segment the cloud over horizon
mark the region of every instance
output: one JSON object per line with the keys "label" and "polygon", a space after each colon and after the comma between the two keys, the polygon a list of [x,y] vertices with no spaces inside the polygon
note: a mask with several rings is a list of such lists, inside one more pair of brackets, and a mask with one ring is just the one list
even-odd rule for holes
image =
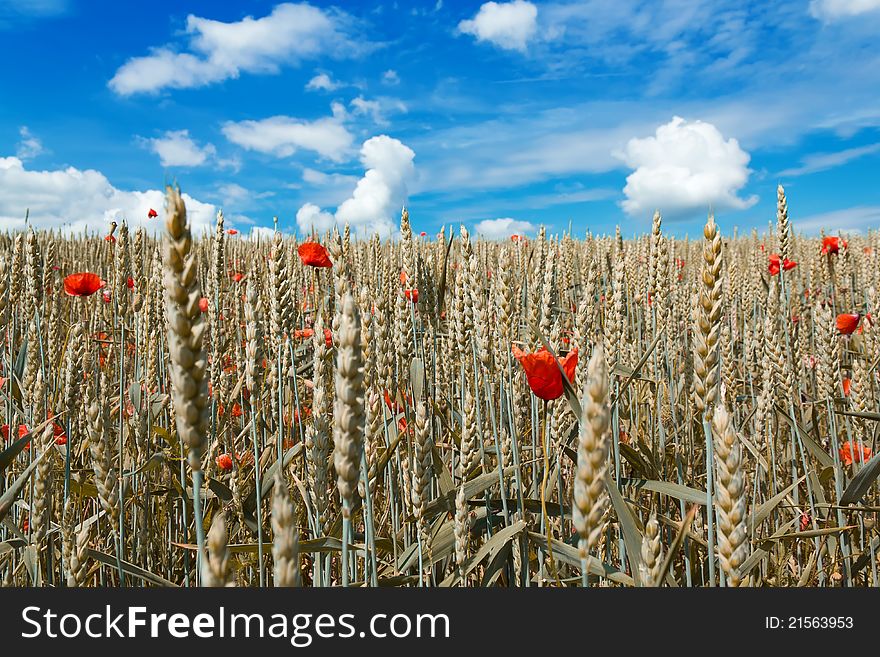
{"label": "cloud over horizon", "polygon": [[359,179],[351,196],[338,206],[335,215],[322,210],[311,202],[302,205],[296,215],[297,225],[301,231],[319,230],[324,232],[336,224],[348,224],[359,234],[379,233],[383,238],[392,235],[396,229],[395,216],[407,201],[407,186],[415,174],[414,158],[416,153],[400,141],[386,135],[379,135],[365,141],[360,152],[360,160],[365,169],[363,177]]}
{"label": "cloud over horizon", "polygon": [[622,152],[614,154],[634,171],[627,176],[623,191],[626,198],[621,205],[625,212],[632,216],[642,216],[659,209],[664,217],[677,218],[699,211],[749,208],[757,202],[757,197],[739,198],[738,193],[748,181],[750,155],[742,150],[735,138],[726,139],[714,125],[698,120],[688,121],[676,115],[669,123],[659,126],[653,136],[630,139]]}

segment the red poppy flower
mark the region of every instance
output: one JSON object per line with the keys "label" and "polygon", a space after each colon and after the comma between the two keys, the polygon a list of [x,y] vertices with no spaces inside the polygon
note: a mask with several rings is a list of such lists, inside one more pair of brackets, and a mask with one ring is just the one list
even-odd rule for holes
{"label": "red poppy flower", "polygon": [[328,328],[324,328],[325,345],[329,348],[331,348],[333,344],[332,337],[332,331]]}
{"label": "red poppy flower", "polygon": [[320,244],[316,242],[307,242],[302,244],[298,248],[298,253],[303,264],[309,266],[320,268],[327,268],[332,267],[332,262],[329,257],[328,251]]}
{"label": "red poppy flower", "polygon": [[233,228],[231,228],[226,231],[227,233],[228,234],[233,236],[238,234],[239,231]]}
{"label": "red poppy flower", "polygon": [[[527,354],[514,345],[512,349],[515,356],[522,366],[526,374],[529,386],[534,394],[544,400],[552,400],[560,397],[564,391],[562,377],[554,358],[547,349],[542,347],[538,352]],[[573,381],[578,358],[578,350],[574,349],[559,361],[569,381]]]}
{"label": "red poppy flower", "polygon": [[839,333],[843,335],[849,335],[853,333],[858,326],[862,315],[858,313],[843,313],[836,316],[836,325]]}
{"label": "red poppy flower", "polygon": [[424,231],[421,231],[420,234],[421,237],[424,237],[428,234]]}
{"label": "red poppy flower", "polygon": [[514,234],[510,236],[510,240],[513,242],[518,242],[520,238],[520,236],[516,234]]}
{"label": "red poppy flower", "polygon": [[158,216],[158,214],[154,209],[150,208],[147,214],[148,219],[149,218],[154,218]]}
{"label": "red poppy flower", "polygon": [[862,446],[861,450],[855,441],[848,441],[843,444],[839,450],[839,455],[841,460],[845,466],[849,466],[856,462],[864,462],[868,460],[872,457],[872,450],[866,446]]}
{"label": "red poppy flower", "polygon": [[800,515],[800,531],[806,531],[810,525],[811,521],[811,515],[805,512]]}
{"label": "red poppy flower", "polygon": [[777,275],[781,269],[787,271],[791,270],[797,266],[797,262],[786,259],[782,260],[778,254],[771,254],[769,257],[769,272],[771,276]]}
{"label": "red poppy flower", "polygon": [[29,530],[29,521],[27,518],[23,518],[25,519],[22,519],[21,527],[23,533],[27,533]]}
{"label": "red poppy flower", "polygon": [[401,417],[398,421],[398,429],[399,433],[405,434],[409,431],[410,434],[414,434],[414,429],[409,427],[405,417]]}
{"label": "red poppy flower", "polygon": [[311,338],[314,334],[314,330],[310,328],[303,329],[296,329],[294,332],[294,339],[301,339],[305,338],[306,339]]}
{"label": "red poppy flower", "polygon": [[837,254],[841,245],[845,248],[848,246],[847,242],[835,236],[827,236],[822,239],[821,255],[830,254]]}
{"label": "red poppy flower", "polygon": [[220,454],[215,460],[217,467],[221,470],[227,472],[232,470],[233,464],[232,457],[228,454]]}
{"label": "red poppy flower", "polygon": [[845,396],[849,397],[851,389],[851,378],[843,378],[842,381],[842,388]]}
{"label": "red poppy flower", "polygon": [[417,289],[408,289],[404,291],[404,296],[409,299],[414,303],[418,303],[418,299],[419,293]]}
{"label": "red poppy flower", "polygon": [[209,303],[207,298],[205,297],[201,297],[199,303],[199,308],[202,313],[207,312],[209,307]]}
{"label": "red poppy flower", "polygon": [[67,444],[67,438],[66,434],[60,434],[62,435],[56,437],[55,440],[55,444],[59,446],[63,446]]}
{"label": "red poppy flower", "polygon": [[402,270],[401,271],[399,276],[399,280],[402,286],[403,285],[407,283],[408,277],[406,271]]}
{"label": "red poppy flower", "polygon": [[126,284],[129,289],[133,289],[134,287],[134,281],[132,277],[128,277],[126,283]]}
{"label": "red poppy flower", "polygon": [[104,285],[101,279],[97,274],[89,272],[81,272],[68,275],[64,280],[64,288],[66,293],[71,296],[76,296],[80,297],[89,296],[94,293]]}
{"label": "red poppy flower", "polygon": [[239,282],[244,278],[244,274],[240,272],[235,272],[232,277],[235,282]]}
{"label": "red poppy flower", "polygon": [[244,414],[243,413],[241,406],[237,401],[233,406],[232,411],[231,413],[232,417],[240,417]]}
{"label": "red poppy flower", "polygon": [[[5,440],[9,440],[9,424],[3,424],[0,428],[0,432]],[[18,438],[21,438],[28,433],[28,429],[26,425],[22,424],[18,426]]]}
{"label": "red poppy flower", "polygon": [[110,303],[111,301],[111,294],[110,290],[103,290],[102,293],[102,298],[105,303]]}
{"label": "red poppy flower", "polygon": [[[394,413],[402,413],[404,410],[404,406],[395,400],[392,400],[390,393],[386,388],[383,394],[384,400],[388,408]],[[412,400],[410,396],[404,395],[405,401],[411,404]]]}
{"label": "red poppy flower", "polygon": [[116,242],[116,238],[112,234],[110,235],[105,236],[104,240],[112,244]]}

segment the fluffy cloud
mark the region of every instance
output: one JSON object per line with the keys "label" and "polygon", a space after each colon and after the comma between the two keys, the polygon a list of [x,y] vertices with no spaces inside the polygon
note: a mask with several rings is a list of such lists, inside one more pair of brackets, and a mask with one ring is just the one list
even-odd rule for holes
{"label": "fluffy cloud", "polygon": [[398,74],[394,69],[389,69],[384,72],[382,78],[382,83],[391,86],[399,85],[400,79]]}
{"label": "fluffy cloud", "polygon": [[710,209],[742,209],[752,206],[758,197],[740,198],[736,194],[746,184],[750,172],[748,165],[750,157],[733,137],[726,140],[714,125],[700,121],[688,121],[676,116],[672,121],[657,128],[654,136],[630,139],[623,152],[614,154],[634,170],[627,178],[623,192],[627,198],[622,203],[623,209],[630,215],[645,215],[658,208],[666,215],[672,217]]}
{"label": "fluffy cloud", "polygon": [[315,91],[319,90],[328,91],[332,91],[340,87],[341,84],[331,79],[329,75],[325,73],[322,73],[315,76],[306,84],[305,89],[308,91]]}
{"label": "fluffy cloud", "polygon": [[202,147],[195,143],[189,135],[188,130],[166,131],[162,137],[142,140],[153,152],[157,154],[163,167],[192,167],[201,166],[217,154],[214,145],[208,144]]}
{"label": "fluffy cloud", "polygon": [[253,226],[248,236],[252,241],[266,242],[273,239],[275,232],[274,228],[259,226]]}
{"label": "fluffy cloud", "polygon": [[351,148],[354,138],[343,123],[346,115],[344,107],[338,104],[333,104],[333,117],[328,117],[309,122],[286,116],[276,116],[257,121],[249,120],[238,122],[227,122],[221,129],[228,140],[244,148],[281,157],[289,157],[299,149],[311,150],[328,159],[338,162],[344,160]]}
{"label": "fluffy cloud", "polygon": [[322,233],[330,229],[336,224],[336,220],[332,214],[321,210],[318,206],[311,203],[306,203],[298,209],[296,216],[297,225],[301,231],[308,232],[313,230]]}
{"label": "fluffy cloud", "polygon": [[529,40],[536,34],[537,7],[530,2],[522,0],[504,3],[488,2],[482,5],[473,19],[461,21],[458,26],[460,32],[472,35],[479,41],[487,41],[503,49],[525,51]]}
{"label": "fluffy cloud", "polygon": [[513,235],[520,235],[533,233],[538,229],[535,225],[529,222],[516,220],[512,218],[496,218],[498,219],[485,220],[478,222],[475,227],[477,234],[487,239],[495,240],[507,238]]}
{"label": "fluffy cloud", "polygon": [[[160,190],[126,191],[115,188],[103,174],[95,170],[81,170],[71,167],[64,169],[41,171],[27,169],[18,157],[0,157],[0,229],[9,230],[24,228],[24,215],[29,211],[29,222],[33,227],[58,229],[68,232],[85,230],[103,232],[110,221],[124,219],[132,226],[143,225],[155,231],[161,227],[161,219],[147,220],[147,212],[151,208],[161,212],[164,205],[164,192]],[[215,205],[200,202],[183,193],[189,219],[194,231],[198,233],[213,223],[216,211]]]}
{"label": "fluffy cloud", "polygon": [[189,52],[180,52],[168,45],[153,49],[150,55],[129,59],[108,83],[113,92],[125,96],[140,93],[154,93],[166,88],[185,88],[198,87],[237,77],[242,73],[276,73],[285,65],[295,65],[304,60],[323,56],[340,57],[354,56],[367,51],[370,45],[353,39],[349,35],[350,18],[338,11],[325,11],[307,4],[284,3],[276,6],[268,16],[256,19],[250,16],[236,22],[227,23],[191,15],[187,17],[186,32],[189,37]]}
{"label": "fluffy cloud", "polygon": [[398,140],[385,135],[369,138],[363,145],[360,154],[362,164],[366,170],[363,177],[358,181],[351,197],[341,203],[334,216],[322,210],[317,206],[308,202],[297,211],[297,224],[302,231],[309,231],[312,227],[323,232],[336,224],[349,223],[358,234],[378,233],[383,236],[391,235],[395,231],[396,215],[406,201],[408,184],[415,176],[414,151]]}
{"label": "fluffy cloud", "polygon": [[860,15],[869,12],[880,10],[880,0],[811,0],[809,8],[810,14],[815,18],[828,21],[832,21]]}
{"label": "fluffy cloud", "polygon": [[32,159],[46,152],[41,141],[41,140],[32,134],[27,126],[22,126],[19,131],[20,137],[21,138],[16,148],[16,156],[21,160],[27,160]]}

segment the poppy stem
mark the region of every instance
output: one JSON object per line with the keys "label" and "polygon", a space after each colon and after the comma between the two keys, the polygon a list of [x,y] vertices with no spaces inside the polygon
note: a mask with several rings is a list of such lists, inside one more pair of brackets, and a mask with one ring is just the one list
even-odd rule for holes
{"label": "poppy stem", "polygon": [[546,499],[545,491],[549,475],[549,454],[547,448],[546,434],[548,413],[548,404],[547,400],[543,400],[543,415],[541,433],[541,446],[544,460],[543,475],[540,492],[542,511],[542,521],[546,530],[547,546],[551,575],[556,577],[556,570],[551,541],[551,527],[546,506]]}

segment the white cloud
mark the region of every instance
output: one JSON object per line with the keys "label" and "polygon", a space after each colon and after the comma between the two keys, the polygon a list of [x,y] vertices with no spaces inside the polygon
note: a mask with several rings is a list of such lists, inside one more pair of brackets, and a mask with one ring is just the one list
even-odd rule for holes
{"label": "white cloud", "polygon": [[304,168],[302,175],[303,181],[310,184],[322,186],[339,185],[344,185],[353,186],[358,180],[357,176],[353,176],[336,173],[329,174],[309,168]]}
{"label": "white cloud", "polygon": [[32,159],[44,153],[45,149],[40,139],[31,133],[27,126],[20,126],[19,133],[21,138],[16,148],[16,156],[22,161]]}
{"label": "white cloud", "polygon": [[393,235],[396,225],[395,217],[407,200],[407,185],[415,176],[414,151],[398,140],[385,135],[379,135],[364,142],[361,151],[361,162],[366,170],[349,198],[338,206],[335,216],[310,203],[303,205],[297,213],[297,223],[301,230],[308,230],[313,226],[320,231],[326,230],[336,223],[342,224],[349,223],[358,234],[378,233],[384,236]]}
{"label": "white cloud", "polygon": [[382,127],[390,125],[386,115],[397,112],[407,112],[407,106],[401,101],[395,98],[381,97],[374,100],[367,100],[362,96],[358,96],[349,102],[353,109],[353,115],[358,116],[370,116],[374,123]]}
{"label": "white cloud", "polygon": [[714,125],[700,121],[686,121],[677,115],[672,121],[657,128],[654,136],[630,139],[623,152],[614,154],[634,170],[626,179],[627,183],[623,191],[627,198],[622,203],[623,209],[630,215],[644,215],[656,209],[671,217],[681,216],[697,210],[747,208],[757,202],[757,197],[739,198],[736,193],[746,184],[750,172],[748,165],[750,155],[741,149],[737,140],[733,138],[726,140]]}
{"label": "white cloud", "polygon": [[384,72],[382,78],[382,83],[391,86],[399,85],[400,79],[398,74],[394,69],[389,69]]}
{"label": "white cloud", "polygon": [[[327,173],[306,167],[302,173],[302,182],[310,187],[309,194],[310,202],[322,207],[330,206],[335,207],[351,196],[352,191],[356,186],[360,176],[340,173]],[[297,189],[301,189],[303,185],[297,185]]]}
{"label": "white cloud", "polygon": [[809,8],[810,14],[814,17],[821,20],[830,21],[847,18],[860,15],[866,13],[880,10],[880,0],[811,0]]}
{"label": "white cloud", "polygon": [[334,81],[327,73],[322,73],[315,76],[306,84],[305,89],[308,91],[315,91],[319,90],[328,91],[332,91],[342,86],[341,83]]}
{"label": "white cloud", "polygon": [[333,108],[333,116],[310,121],[305,121],[286,116],[276,116],[257,121],[253,120],[224,123],[222,130],[227,139],[244,148],[281,157],[289,157],[299,149],[311,150],[326,158],[336,162],[341,161],[348,155],[353,143],[353,136],[343,124],[346,114],[344,107],[334,103]]}
{"label": "white cloud", "polygon": [[845,233],[860,233],[877,227],[880,223],[880,206],[857,206],[818,214],[795,219],[794,224],[795,230],[809,234],[818,234],[823,228],[828,234]]}
{"label": "white cloud", "polygon": [[275,232],[274,228],[259,226],[253,226],[248,236],[250,240],[265,242],[272,240],[274,236]]}
{"label": "white cloud", "polygon": [[308,232],[313,230],[322,233],[330,229],[336,224],[336,220],[332,214],[321,210],[318,206],[311,203],[307,203],[300,207],[296,214],[296,218],[297,224],[301,231]]}
{"label": "white cloud", "polygon": [[250,195],[250,191],[237,183],[228,183],[220,186],[217,191],[223,199],[225,205],[229,204],[230,205],[246,200]]}
{"label": "white cloud", "polygon": [[[103,231],[110,221],[124,219],[132,226],[145,225],[148,229],[157,230],[162,227],[162,218],[147,220],[147,211],[151,208],[163,213],[165,193],[159,190],[127,191],[115,188],[103,174],[95,170],[81,170],[71,167],[64,169],[38,171],[25,168],[24,163],[17,157],[0,157],[0,229],[8,230],[24,228],[25,213],[29,211],[29,222],[33,227],[60,229],[66,231]],[[198,201],[183,193],[189,220],[196,234],[214,222],[216,206]]]}
{"label": "white cloud", "polygon": [[189,52],[181,52],[169,45],[154,48],[150,55],[129,59],[117,72],[108,84],[115,93],[125,96],[140,93],[154,93],[166,88],[187,88],[203,86],[239,76],[242,72],[266,74],[276,73],[285,65],[297,65],[300,61],[325,56],[341,58],[367,52],[371,46],[362,40],[354,40],[348,34],[351,21],[344,13],[334,10],[325,11],[307,4],[284,3],[276,6],[268,16],[256,19],[250,16],[236,22],[227,23],[191,15],[187,16],[186,31],[189,38]]}
{"label": "white cloud", "polygon": [[159,156],[162,167],[195,167],[203,165],[216,156],[216,149],[211,143],[200,147],[190,136],[188,130],[166,131],[162,137],[145,139],[143,141],[153,152]]}
{"label": "white cloud", "polygon": [[880,142],[869,145],[847,149],[838,152],[813,154],[803,157],[801,166],[784,170],[777,175],[782,176],[797,176],[831,169],[862,157],[880,152]]}
{"label": "white cloud", "polygon": [[479,41],[487,41],[503,49],[525,51],[529,40],[536,34],[537,7],[530,2],[521,0],[505,3],[487,2],[482,5],[473,19],[461,21],[458,26],[460,32],[472,35]]}
{"label": "white cloud", "polygon": [[489,240],[497,240],[507,238],[513,235],[522,235],[535,232],[538,228],[533,224],[526,221],[522,221],[511,218],[496,218],[498,219],[485,220],[478,222],[475,227],[477,234]]}

